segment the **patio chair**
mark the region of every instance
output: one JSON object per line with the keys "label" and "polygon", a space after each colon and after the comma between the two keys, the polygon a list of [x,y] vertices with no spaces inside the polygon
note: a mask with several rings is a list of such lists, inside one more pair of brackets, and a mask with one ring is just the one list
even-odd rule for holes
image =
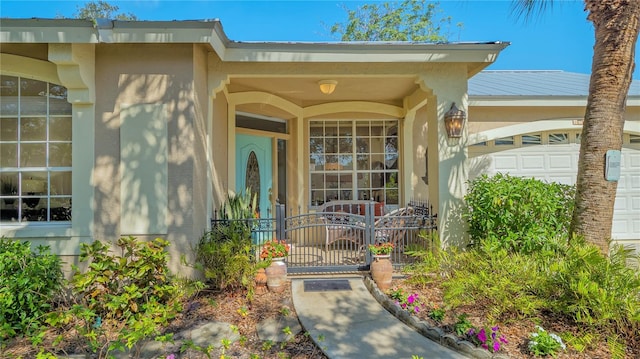
{"label": "patio chair", "polygon": [[409,221],[408,217],[414,214],[414,207],[404,207],[395,210],[381,217],[375,222],[374,243],[378,244],[381,243],[392,243],[396,249],[403,250],[404,244],[403,240],[406,232],[407,232],[407,225]]}
{"label": "patio chair", "polygon": [[[330,216],[323,217],[326,224],[326,240],[325,249],[329,252],[329,246],[333,243],[339,241],[350,241],[358,245],[358,249],[362,252],[365,248],[365,224],[361,222],[355,223],[349,223],[349,215],[337,213]],[[403,207],[395,210],[378,218],[374,225],[375,230],[374,235],[374,243],[388,242],[393,243],[396,248],[403,249],[403,239],[406,232],[407,216],[413,215],[413,207]]]}

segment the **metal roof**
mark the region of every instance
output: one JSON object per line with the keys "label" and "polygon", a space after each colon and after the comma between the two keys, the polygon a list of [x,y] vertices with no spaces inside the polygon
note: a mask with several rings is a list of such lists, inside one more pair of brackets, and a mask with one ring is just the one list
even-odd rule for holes
{"label": "metal roof", "polygon": [[[513,96],[533,97],[540,96],[588,96],[590,78],[589,74],[566,72],[558,70],[493,70],[489,71],[482,71],[470,79],[468,83],[468,93],[470,97],[477,96],[481,97],[494,96],[498,97]],[[640,81],[633,81],[629,91],[629,97],[640,97]]]}

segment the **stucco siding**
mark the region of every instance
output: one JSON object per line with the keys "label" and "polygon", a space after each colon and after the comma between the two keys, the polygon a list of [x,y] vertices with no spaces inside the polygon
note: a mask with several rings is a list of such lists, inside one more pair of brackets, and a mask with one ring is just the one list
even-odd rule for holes
{"label": "stucco siding", "polygon": [[[204,167],[204,125],[206,118],[206,77],[195,82],[196,73],[205,67],[202,53],[194,57],[194,45],[114,45],[104,44],[96,47],[96,70],[97,96],[95,153],[96,161],[93,178],[96,189],[96,207],[94,232],[97,239],[112,240],[123,234],[121,223],[121,210],[132,198],[121,198],[121,179],[126,175],[123,171],[120,151],[122,110],[125,106],[146,105],[161,106],[166,120],[168,176],[166,186],[167,209],[165,226],[156,226],[158,233],[136,234],[147,239],[159,236],[168,239],[174,248],[186,251],[201,233],[204,227],[205,219],[196,219],[196,213],[204,214],[205,182],[203,171],[197,167]],[[172,250],[172,267],[176,269],[180,259],[178,254]],[[146,171],[142,176],[157,176],[158,172]],[[164,186],[160,180],[157,185]]]}

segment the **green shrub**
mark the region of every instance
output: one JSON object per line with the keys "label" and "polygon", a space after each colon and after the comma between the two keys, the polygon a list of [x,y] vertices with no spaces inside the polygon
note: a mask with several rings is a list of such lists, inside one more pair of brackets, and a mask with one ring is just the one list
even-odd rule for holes
{"label": "green shrub", "polygon": [[619,245],[613,245],[609,257],[605,257],[595,245],[585,243],[584,239],[576,238],[569,244],[565,253],[558,257],[556,261],[550,264],[547,288],[547,296],[552,299],[551,304],[554,311],[567,315],[582,325],[586,325],[597,330],[601,333],[621,335],[627,339],[633,338],[640,330],[640,273],[627,265],[627,261],[631,255],[631,251],[625,249]]}
{"label": "green shrub", "polygon": [[197,247],[196,256],[197,265],[201,267],[207,281],[213,288],[220,289],[247,287],[250,285],[251,279],[254,273],[255,258],[251,239],[250,232],[242,230],[238,231],[234,229],[237,226],[232,225],[228,226],[221,226],[214,228],[202,237]]}
{"label": "green shrub", "polygon": [[236,195],[229,195],[226,202],[221,209],[223,221],[218,223],[200,239],[196,249],[196,266],[202,270],[209,284],[216,289],[239,288],[251,288],[253,275],[255,274],[255,266],[256,260],[251,235],[251,224],[247,220],[255,217],[251,209],[255,207],[256,198],[251,199],[250,190]]}
{"label": "green shrub", "polygon": [[475,179],[470,182],[468,193],[465,197],[467,208],[465,215],[469,223],[469,231],[473,247],[479,245],[480,240],[488,239],[494,248],[505,248],[510,251],[529,253],[542,249],[550,249],[554,242],[550,240],[558,236],[567,235],[574,206],[575,187],[554,183],[546,183],[538,180],[515,177],[503,174],[498,174],[492,177],[484,175]]}
{"label": "green shrub", "polygon": [[43,315],[50,310],[52,299],[62,286],[63,276],[59,257],[49,252],[49,247],[39,246],[35,252],[31,251],[29,242],[21,242],[0,237],[0,339],[9,338],[17,335],[33,333],[43,321]]}
{"label": "green shrub", "polygon": [[486,246],[484,250],[478,249],[465,252],[460,252],[450,257],[445,265],[449,267],[448,279],[442,283],[444,293],[445,302],[454,307],[462,305],[471,305],[475,303],[487,307],[490,313],[488,321],[499,321],[530,316],[538,313],[545,303],[543,299],[538,296],[538,289],[544,280],[544,276],[539,269],[538,264],[531,256],[515,253],[510,253],[505,249],[489,251]]}
{"label": "green shrub", "polygon": [[[184,294],[184,287],[172,280],[167,264],[168,255],[165,249],[170,243],[159,238],[149,242],[138,241],[135,237],[123,237],[116,242],[121,251],[120,255],[111,253],[107,244],[97,241],[90,244],[81,244],[80,262],[88,262],[88,268],[84,272],[75,266],[71,284],[74,296],[78,304],[73,305],[70,310],[52,313],[47,320],[51,325],[63,327],[74,322],[76,330],[87,340],[89,347],[101,357],[114,350],[122,350],[133,347],[140,340],[160,334],[160,330],[181,310],[181,300]],[[115,337],[108,333],[118,333]]]}

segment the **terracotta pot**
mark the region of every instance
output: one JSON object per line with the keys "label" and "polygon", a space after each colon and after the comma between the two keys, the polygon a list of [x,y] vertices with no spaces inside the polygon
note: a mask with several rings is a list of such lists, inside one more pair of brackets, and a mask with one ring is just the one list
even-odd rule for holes
{"label": "terracotta pot", "polygon": [[271,263],[266,269],[267,282],[267,286],[269,290],[277,293],[284,291],[287,284],[287,269],[286,265],[284,261],[284,257],[280,257],[276,258],[272,258]]}
{"label": "terracotta pot", "polygon": [[256,286],[255,290],[256,294],[263,294],[267,292],[267,278],[266,273],[264,268],[260,268],[257,272],[254,279]]}
{"label": "terracotta pot", "polygon": [[393,268],[392,264],[390,260],[390,255],[373,255],[373,260],[370,266],[370,270],[372,277],[374,281],[377,285],[380,290],[384,291],[388,290],[391,286],[392,280]]}

